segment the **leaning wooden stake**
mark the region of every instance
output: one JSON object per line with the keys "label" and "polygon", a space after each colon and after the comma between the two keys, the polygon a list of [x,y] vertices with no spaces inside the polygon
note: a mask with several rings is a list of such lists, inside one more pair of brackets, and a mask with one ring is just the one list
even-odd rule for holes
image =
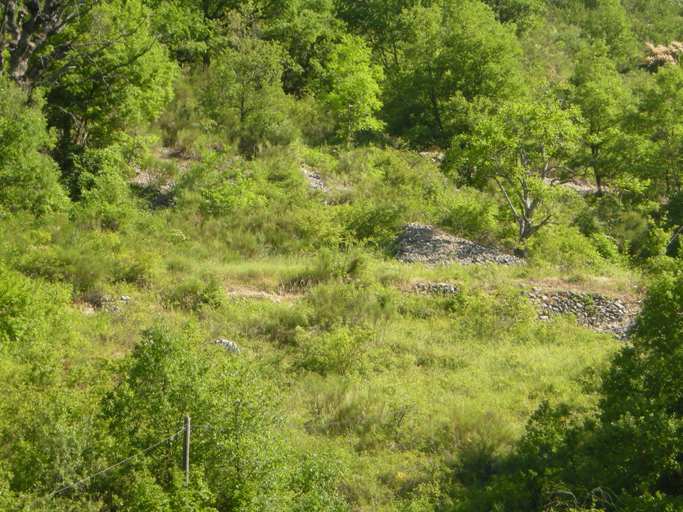
{"label": "leaning wooden stake", "polygon": [[190,416],[186,414],[184,421],[184,439],[183,444],[182,465],[184,473],[184,480],[186,486],[189,482],[190,452],[190,433],[191,429]]}

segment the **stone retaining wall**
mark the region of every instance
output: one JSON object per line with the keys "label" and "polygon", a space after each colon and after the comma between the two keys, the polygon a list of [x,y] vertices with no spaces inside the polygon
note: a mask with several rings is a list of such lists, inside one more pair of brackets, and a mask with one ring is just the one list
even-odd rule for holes
{"label": "stone retaining wall", "polygon": [[627,338],[629,329],[633,323],[634,318],[639,312],[641,308],[640,302],[634,301],[626,301],[619,298],[609,298],[600,294],[587,292],[563,291],[545,292],[539,288],[532,288],[530,292],[521,292],[540,308],[539,319],[546,320],[553,316],[561,314],[572,314],[576,316],[578,322],[587,327],[592,328],[600,332],[609,332],[621,339]]}

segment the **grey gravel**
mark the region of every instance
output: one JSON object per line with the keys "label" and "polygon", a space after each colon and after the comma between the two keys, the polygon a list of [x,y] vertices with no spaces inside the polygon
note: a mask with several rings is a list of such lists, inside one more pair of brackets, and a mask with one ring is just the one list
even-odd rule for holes
{"label": "grey gravel", "polygon": [[406,263],[417,262],[439,265],[458,263],[465,265],[484,263],[492,263],[500,265],[516,265],[524,262],[519,258],[447,233],[435,227],[418,223],[411,223],[406,225],[404,232],[397,237],[398,251],[398,259]]}

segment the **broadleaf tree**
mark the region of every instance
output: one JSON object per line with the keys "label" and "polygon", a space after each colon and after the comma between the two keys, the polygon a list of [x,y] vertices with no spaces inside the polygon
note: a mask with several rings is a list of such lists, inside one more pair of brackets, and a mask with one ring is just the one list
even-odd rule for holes
{"label": "broadleaf tree", "polygon": [[47,130],[45,119],[41,111],[43,100],[35,94],[32,102],[16,84],[4,77],[0,77],[0,217],[28,210],[38,215],[65,206],[66,197],[59,183],[59,173],[55,163],[44,151],[54,146],[54,135]]}
{"label": "broadleaf tree", "polygon": [[542,93],[539,97],[505,102],[490,112],[482,113],[474,124],[471,133],[456,137],[454,141],[454,149],[450,150],[451,167],[457,171],[473,173],[481,178],[494,180],[518,226],[518,240],[524,242],[541,228],[550,222],[553,214],[552,203],[558,192],[558,185],[569,170],[563,163],[577,148],[581,134],[581,128],[576,121],[581,117],[575,108],[562,109],[560,102],[547,93]]}
{"label": "broadleaf tree", "polygon": [[338,134],[348,147],[351,143],[354,134],[362,130],[372,131],[381,129],[384,124],[373,115],[383,106],[380,99],[380,83],[384,76],[381,68],[372,64],[370,51],[360,38],[353,36],[345,36],[340,43],[333,50],[325,65],[326,71],[326,79],[329,89],[323,96],[325,102],[336,121]]}

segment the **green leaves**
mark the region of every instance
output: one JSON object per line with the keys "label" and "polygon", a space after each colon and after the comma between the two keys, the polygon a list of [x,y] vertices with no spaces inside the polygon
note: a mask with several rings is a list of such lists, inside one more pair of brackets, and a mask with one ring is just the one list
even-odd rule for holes
{"label": "green leaves", "polygon": [[[481,112],[469,134],[454,138],[454,148],[449,154],[452,168],[461,173],[495,180],[519,226],[519,240],[524,241],[550,220],[552,214],[550,208],[558,190],[550,180],[561,177],[567,172],[563,163],[577,147],[582,128],[575,122],[580,116],[575,109],[562,109],[559,101],[548,95],[542,95],[534,100],[518,100],[505,102],[490,112]],[[534,220],[538,209],[543,211],[543,221]]]}
{"label": "green leaves", "polygon": [[46,149],[50,149],[54,143],[54,136],[47,129],[45,120],[41,112],[43,101],[39,94],[35,94],[32,100],[17,86],[4,77],[0,77],[0,216],[12,215],[24,211],[40,214],[59,209],[66,205],[66,197],[58,182],[59,173],[53,160],[43,153]]}
{"label": "green leaves", "polygon": [[444,2],[426,6],[418,5],[403,11],[402,18],[407,34],[397,46],[400,51],[389,74],[390,80],[386,88],[385,112],[389,127],[393,133],[406,137],[414,147],[425,147],[436,145],[443,148],[449,147],[453,136],[467,131],[472,107],[480,99],[502,100],[516,96],[521,88],[518,60],[521,50],[513,30],[500,24],[487,6],[478,2]]}
{"label": "green leaves", "polygon": [[67,28],[64,37],[80,38],[83,48],[93,48],[92,52],[76,56],[68,68],[52,70],[61,77],[48,94],[51,122],[62,131],[62,138],[79,145],[89,143],[100,147],[120,140],[121,132],[142,122],[154,119],[172,95],[171,85],[177,70],[152,32],[149,11],[140,0],[116,1],[98,5]]}
{"label": "green leaves", "polygon": [[371,64],[371,54],[367,47],[359,37],[345,36],[340,44],[335,47],[325,65],[326,73],[326,81],[330,91],[322,96],[337,123],[337,131],[341,139],[345,141],[348,148],[355,133],[362,130],[372,131],[380,129],[385,125],[373,116],[381,107],[379,82],[383,80],[384,76],[381,68]]}
{"label": "green leaves", "polygon": [[241,153],[250,156],[256,152],[260,143],[286,144],[293,138],[294,130],[288,119],[289,100],[282,89],[281,80],[285,55],[282,49],[278,44],[265,41],[252,34],[238,38],[234,48],[228,48],[216,58],[209,74],[209,80],[204,92],[203,103],[209,115],[216,123],[216,131],[221,132],[231,141],[236,139]]}

